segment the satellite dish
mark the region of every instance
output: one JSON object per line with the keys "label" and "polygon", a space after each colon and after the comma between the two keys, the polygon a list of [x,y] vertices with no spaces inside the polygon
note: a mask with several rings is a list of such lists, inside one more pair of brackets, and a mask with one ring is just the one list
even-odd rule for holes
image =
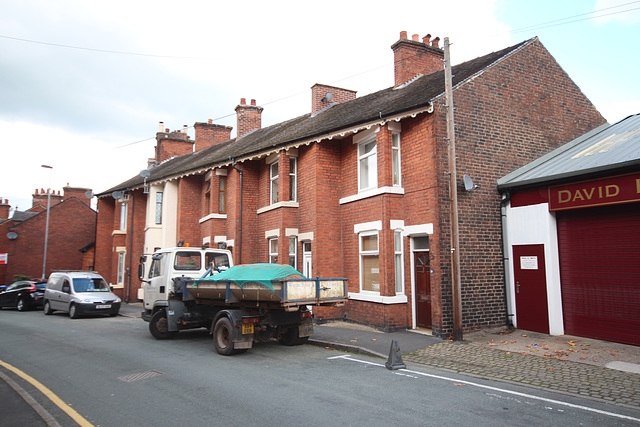
{"label": "satellite dish", "polygon": [[86,198],[91,199],[93,196],[92,190],[89,190],[85,192],[85,196]]}
{"label": "satellite dish", "polygon": [[18,235],[18,234],[14,232],[10,232],[7,234],[7,238],[10,240],[14,240],[17,239]]}
{"label": "satellite dish", "polygon": [[478,186],[474,186],[473,180],[472,179],[469,175],[465,174],[463,176],[464,187],[466,191],[470,191],[476,188]]}
{"label": "satellite dish", "polygon": [[326,102],[330,102],[333,96],[331,92],[327,92],[322,100],[322,101]]}
{"label": "satellite dish", "polygon": [[150,176],[150,171],[147,169],[143,170],[142,170],[139,175],[143,178],[146,178]]}
{"label": "satellite dish", "polygon": [[112,193],[112,197],[117,200],[122,198],[124,195],[122,191],[115,191],[113,192]]}

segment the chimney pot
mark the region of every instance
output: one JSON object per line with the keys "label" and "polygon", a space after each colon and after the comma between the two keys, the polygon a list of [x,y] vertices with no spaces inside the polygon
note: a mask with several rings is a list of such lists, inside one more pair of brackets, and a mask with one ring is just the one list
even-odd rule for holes
{"label": "chimney pot", "polygon": [[170,129],[169,128],[165,128],[165,133],[170,133]]}
{"label": "chimney pot", "polygon": [[419,41],[419,35],[417,34],[413,34],[412,36],[412,40],[415,41]]}
{"label": "chimney pot", "polygon": [[256,101],[255,99],[251,99],[251,104],[252,106],[256,106]]}
{"label": "chimney pot", "polygon": [[423,43],[429,45],[430,43],[431,34],[428,34],[423,37]]}
{"label": "chimney pot", "polygon": [[164,127],[164,124],[161,120],[159,123],[159,132],[162,132]]}
{"label": "chimney pot", "polygon": [[246,105],[246,98],[241,98],[240,103],[240,105]]}
{"label": "chimney pot", "polygon": [[438,37],[436,37],[431,43],[432,46],[435,47],[439,48],[439,44],[440,38]]}
{"label": "chimney pot", "polygon": [[213,120],[212,119],[208,119],[208,124],[212,124],[213,122]]}
{"label": "chimney pot", "polygon": [[187,134],[188,132],[188,125],[183,125],[183,133]]}
{"label": "chimney pot", "polygon": [[400,34],[400,39],[407,39],[407,32],[405,31],[401,31]]}

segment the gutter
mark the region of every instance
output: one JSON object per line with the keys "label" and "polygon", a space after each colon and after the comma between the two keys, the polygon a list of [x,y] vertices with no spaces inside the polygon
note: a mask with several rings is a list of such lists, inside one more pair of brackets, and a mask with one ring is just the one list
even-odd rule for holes
{"label": "gutter", "polygon": [[509,250],[508,233],[506,213],[507,205],[510,204],[511,194],[508,189],[506,192],[502,194],[503,197],[500,203],[501,211],[501,229],[502,239],[503,261],[503,271],[505,291],[506,323],[511,329],[513,326],[513,321],[514,313],[513,307],[510,307],[510,295],[511,291],[509,286],[510,284],[510,265]]}

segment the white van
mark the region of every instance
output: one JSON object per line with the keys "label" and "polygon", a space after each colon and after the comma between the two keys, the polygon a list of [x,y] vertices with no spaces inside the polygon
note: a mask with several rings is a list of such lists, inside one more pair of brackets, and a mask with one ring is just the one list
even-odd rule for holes
{"label": "white van", "polygon": [[110,316],[117,316],[121,305],[121,299],[114,294],[104,279],[98,273],[85,271],[52,272],[46,286],[43,305],[45,315],[49,315],[56,311],[68,312],[71,318],[75,319],[82,315],[108,314]]}

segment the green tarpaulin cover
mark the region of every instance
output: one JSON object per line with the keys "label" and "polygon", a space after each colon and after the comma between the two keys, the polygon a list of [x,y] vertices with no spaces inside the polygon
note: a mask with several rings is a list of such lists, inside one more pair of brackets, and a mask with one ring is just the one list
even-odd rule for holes
{"label": "green tarpaulin cover", "polygon": [[[205,278],[200,280],[212,281],[216,282],[225,281],[233,282],[242,288],[246,283],[259,283],[273,290],[271,281],[285,278],[292,275],[298,275],[299,277],[306,278],[302,274],[292,267],[288,265],[272,264],[264,263],[262,264],[254,264],[238,265],[230,268],[220,273]],[[198,280],[193,283],[197,284]]]}

